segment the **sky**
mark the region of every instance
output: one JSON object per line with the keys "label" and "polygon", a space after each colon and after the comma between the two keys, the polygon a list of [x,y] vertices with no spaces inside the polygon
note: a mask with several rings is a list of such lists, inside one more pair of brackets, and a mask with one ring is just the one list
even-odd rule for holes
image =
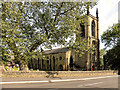
{"label": "sky", "polygon": [[[94,8],[90,10],[90,13],[94,16],[96,16],[96,8],[98,8],[99,16],[99,39],[101,40],[101,36],[105,30],[106,31],[108,28],[109,27],[110,27],[114,24],[118,23],[118,3],[120,0],[99,0],[97,5],[95,6],[94,7]],[[101,42],[100,43],[100,49],[103,49],[104,48],[104,44]]]}

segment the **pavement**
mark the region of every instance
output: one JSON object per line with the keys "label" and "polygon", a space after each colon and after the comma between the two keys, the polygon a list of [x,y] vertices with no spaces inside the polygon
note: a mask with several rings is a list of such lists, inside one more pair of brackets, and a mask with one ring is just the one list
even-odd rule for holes
{"label": "pavement", "polygon": [[89,77],[80,78],[78,77],[71,77],[67,78],[69,77],[59,78],[60,77],[56,78],[3,78],[1,83],[0,81],[0,83],[2,86],[3,90],[5,89],[6,90],[11,90],[15,89],[15,90],[19,89],[22,90],[20,89],[24,90],[23,89],[27,90],[29,87],[29,90],[44,89],[48,90],[49,88],[49,90],[58,89],[64,89],[62,88],[66,89],[68,88],[79,89],[83,90],[85,89],[89,89],[93,90],[95,89],[97,90],[106,88],[107,89],[108,87],[108,90],[119,90],[117,89],[119,84],[118,81],[118,77],[117,75],[113,75],[111,76],[105,76]]}

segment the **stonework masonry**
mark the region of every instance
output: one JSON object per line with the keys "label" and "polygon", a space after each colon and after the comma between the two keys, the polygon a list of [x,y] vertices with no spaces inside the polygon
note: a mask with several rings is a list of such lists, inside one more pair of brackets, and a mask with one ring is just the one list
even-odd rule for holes
{"label": "stonework masonry", "polygon": [[[118,71],[110,70],[105,70],[101,71],[58,71],[58,74],[53,75],[56,77],[86,77],[89,76],[87,77],[92,76],[98,76],[113,75],[118,75]],[[1,74],[2,78],[8,78],[6,77],[11,78],[9,77],[13,78],[11,77],[15,78],[16,76],[16,78],[21,77],[27,78],[31,77],[35,78],[33,77],[37,78],[35,77],[44,77],[48,76],[48,72],[47,74],[46,71],[27,71],[29,72],[23,71],[8,71],[4,72]]]}

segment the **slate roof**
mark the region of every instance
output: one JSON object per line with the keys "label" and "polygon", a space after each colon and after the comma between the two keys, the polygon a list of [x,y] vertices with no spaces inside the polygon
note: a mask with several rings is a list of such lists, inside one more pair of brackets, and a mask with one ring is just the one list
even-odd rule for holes
{"label": "slate roof", "polygon": [[68,47],[64,47],[66,48],[61,48],[49,50],[43,52],[43,54],[53,54],[62,53],[66,52],[70,50]]}

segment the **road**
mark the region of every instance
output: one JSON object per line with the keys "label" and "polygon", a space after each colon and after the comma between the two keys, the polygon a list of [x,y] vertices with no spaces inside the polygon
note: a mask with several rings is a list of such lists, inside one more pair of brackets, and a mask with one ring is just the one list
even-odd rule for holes
{"label": "road", "polygon": [[[11,83],[7,82],[3,82],[2,87],[2,88],[118,88],[118,76],[112,76],[108,77],[110,76],[106,77],[107,76],[103,77],[104,76],[100,77],[82,78],[70,79],[66,79],[62,80],[64,79],[59,80],[61,79],[57,80],[48,80],[38,81],[40,80],[34,81],[32,80],[31,82],[27,81],[28,82],[21,81],[14,83],[11,81]],[[15,82],[14,79],[13,81]],[[52,90],[54,89],[50,89]],[[19,83],[20,82],[22,83]]]}

